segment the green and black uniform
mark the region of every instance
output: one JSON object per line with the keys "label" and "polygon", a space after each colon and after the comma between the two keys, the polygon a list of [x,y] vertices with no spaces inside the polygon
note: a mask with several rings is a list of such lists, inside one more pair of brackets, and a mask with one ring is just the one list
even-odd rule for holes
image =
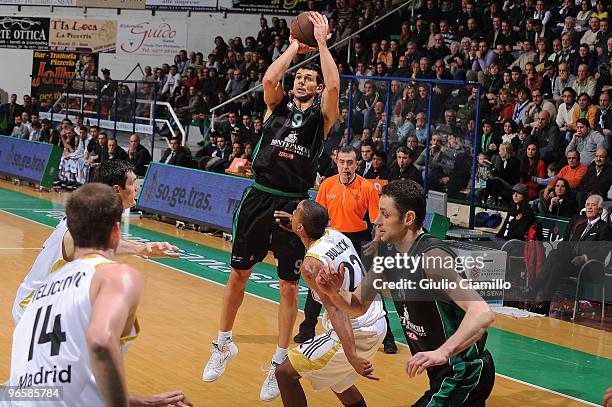
{"label": "green and black uniform", "polygon": [[[494,363],[491,355],[485,348],[487,332],[477,342],[457,355],[451,357],[447,363],[426,369],[430,383],[430,389],[412,406],[421,407],[427,406],[438,407],[468,407],[483,406],[493,387],[495,375]],[[403,329],[412,354],[436,350],[442,345],[455,333],[463,319],[465,312],[441,290],[417,289],[415,290],[393,290],[391,294]],[[433,249],[442,249],[454,257],[455,255],[442,241],[424,232],[418,236],[408,253],[409,256],[420,256]],[[418,288],[420,280],[430,279],[420,265],[414,273],[404,270],[385,270],[385,280],[396,281],[407,279],[415,281]]]}
{"label": "green and black uniform", "polygon": [[254,150],[252,167],[254,173],[255,183],[244,191],[241,201],[234,215],[233,228],[233,243],[231,264],[235,269],[246,270],[264,259],[270,248],[278,261],[278,272],[280,280],[295,281],[299,279],[299,269],[305,250],[299,238],[294,234],[286,231],[277,226],[273,215],[276,210],[291,212],[296,208],[299,201],[308,197],[308,190],[314,185],[319,159],[323,150],[324,132],[324,121],[321,109],[320,96],[316,96],[312,105],[305,111],[300,110],[291,98],[286,95],[264,124],[262,136]]}

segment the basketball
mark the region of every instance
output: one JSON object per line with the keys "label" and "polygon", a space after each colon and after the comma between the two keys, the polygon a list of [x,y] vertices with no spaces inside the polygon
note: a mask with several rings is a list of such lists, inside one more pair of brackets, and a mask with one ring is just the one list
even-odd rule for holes
{"label": "basketball", "polygon": [[317,42],[314,36],[314,28],[313,23],[309,20],[310,12],[302,12],[295,18],[293,20],[291,24],[291,33],[293,37],[299,41],[299,42],[311,47],[317,47]]}

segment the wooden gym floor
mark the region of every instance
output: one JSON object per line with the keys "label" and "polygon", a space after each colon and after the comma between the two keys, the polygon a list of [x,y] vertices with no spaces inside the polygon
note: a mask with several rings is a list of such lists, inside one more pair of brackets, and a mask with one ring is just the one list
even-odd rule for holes
{"label": "wooden gym floor", "polygon": [[[278,294],[273,266],[266,264],[259,265],[247,287],[247,293],[233,332],[240,353],[229,365],[224,376],[214,383],[206,384],[201,380],[202,369],[209,356],[210,341],[216,337],[223,285],[227,278],[230,244],[220,239],[196,232],[179,230],[168,224],[132,217],[123,224],[127,238],[146,240],[167,240],[184,250],[182,259],[151,261],[133,257],[122,260],[142,271],[145,277],[144,295],[139,310],[141,334],[126,356],[128,385],[131,392],[147,395],[180,388],[198,405],[237,406],[282,405],[279,399],[271,403],[260,402],[258,396],[265,374],[261,369],[268,364],[276,343],[277,308]],[[574,406],[599,404],[605,388],[612,385],[612,333],[549,318],[520,319],[498,316],[490,333],[487,345],[494,357],[498,374],[488,406]],[[0,330],[0,384],[8,378],[13,326],[11,310],[16,289],[29,270],[43,243],[59,219],[66,194],[46,193],[0,181],[0,254],[4,267],[0,268],[0,324],[5,329]],[[425,374],[411,380],[403,370],[410,353],[404,345],[397,355],[387,355],[380,351],[374,360],[375,372],[382,380],[375,382],[362,379],[357,383],[369,406],[410,406],[428,386]],[[310,406],[340,405],[330,391],[315,393],[304,383]],[[396,316],[392,315],[397,340],[401,337]]]}

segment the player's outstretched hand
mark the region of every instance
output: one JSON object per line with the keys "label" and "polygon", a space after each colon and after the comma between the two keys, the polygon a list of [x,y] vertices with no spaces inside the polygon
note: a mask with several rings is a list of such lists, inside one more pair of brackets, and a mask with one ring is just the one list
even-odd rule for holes
{"label": "player's outstretched hand", "polygon": [[299,47],[298,50],[298,54],[305,54],[317,51],[317,48],[309,46],[300,42],[296,39],[290,34],[289,41],[290,44],[294,42],[297,42]]}
{"label": "player's outstretched hand", "polygon": [[354,358],[348,361],[353,367],[358,374],[371,380],[378,380],[380,379],[372,374],[374,370],[372,364],[369,360],[357,356]]}
{"label": "player's outstretched hand", "polygon": [[312,23],[314,27],[314,36],[318,44],[325,44],[328,39],[331,38],[331,34],[330,30],[329,23],[326,17],[320,13],[311,11],[310,14],[309,19]]}
{"label": "player's outstretched hand", "polygon": [[189,400],[183,391],[179,390],[175,390],[147,397],[131,396],[130,399],[130,407],[164,407],[168,406],[187,407],[193,407],[193,403]]}
{"label": "player's outstretched hand", "polygon": [[316,282],[319,288],[323,293],[327,295],[332,296],[338,293],[341,288],[344,281],[344,275],[345,271],[343,263],[336,272],[334,265],[330,263],[326,263],[319,272],[316,278]]}
{"label": "player's outstretched hand", "polygon": [[425,352],[419,352],[410,358],[407,364],[406,371],[410,377],[414,377],[416,374],[420,374],[426,369],[430,367],[445,364],[448,360],[448,356],[438,349],[433,351]]}
{"label": "player's outstretched hand", "polygon": [[292,221],[292,214],[289,213],[284,211],[275,211],[274,214],[275,221],[278,226],[283,229],[290,232],[293,232],[291,225]]}
{"label": "player's outstretched hand", "polygon": [[153,242],[149,243],[146,243],[142,251],[139,255],[144,258],[179,258],[180,254],[176,252],[179,248],[166,242]]}

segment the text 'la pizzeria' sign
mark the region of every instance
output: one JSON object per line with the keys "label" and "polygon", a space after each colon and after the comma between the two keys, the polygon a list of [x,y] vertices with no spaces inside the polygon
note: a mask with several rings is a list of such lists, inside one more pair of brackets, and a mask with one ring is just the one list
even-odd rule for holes
{"label": "text 'la pizzeria' sign", "polygon": [[61,19],[53,18],[51,22],[49,38],[49,49],[59,51],[100,52],[111,53],[115,51],[115,46],[117,31],[117,22],[112,20],[71,19]]}

